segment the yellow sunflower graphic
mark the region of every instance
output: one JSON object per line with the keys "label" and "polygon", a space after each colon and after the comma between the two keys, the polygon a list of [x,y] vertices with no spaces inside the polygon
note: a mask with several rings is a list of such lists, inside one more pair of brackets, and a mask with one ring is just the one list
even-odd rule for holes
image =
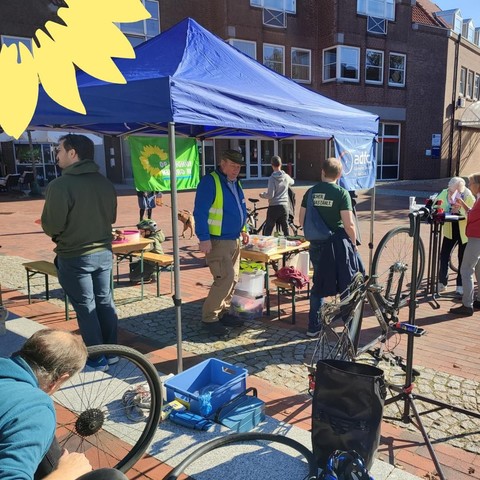
{"label": "yellow sunflower graphic", "polygon": [[161,162],[167,161],[168,155],[164,150],[157,146],[151,145],[145,145],[142,150],[139,158],[144,170],[150,174],[150,176],[157,177],[162,176],[160,161]]}
{"label": "yellow sunflower graphic", "polygon": [[7,46],[3,45],[0,51],[0,124],[6,133],[17,138],[27,128],[35,110],[38,98],[38,86],[39,80],[46,92],[54,101],[66,108],[85,115],[86,111],[79,94],[75,76],[75,66],[94,77],[107,82],[118,83],[127,83],[111,58],[134,58],[135,54],[131,44],[115,23],[127,23],[139,21],[151,17],[140,0],[62,0],[66,6],[58,9],[57,14],[63,24],[48,20],[43,29],[38,29],[35,34],[38,45],[33,42],[33,53],[23,44]]}

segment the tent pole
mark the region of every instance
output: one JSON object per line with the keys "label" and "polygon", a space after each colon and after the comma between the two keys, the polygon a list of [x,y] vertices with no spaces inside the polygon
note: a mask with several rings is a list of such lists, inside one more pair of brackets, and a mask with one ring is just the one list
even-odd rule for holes
{"label": "tent pole", "polygon": [[206,139],[202,138],[201,148],[202,162],[201,171],[201,175],[202,177],[205,176],[206,172],[206,167],[205,148],[205,140]]}
{"label": "tent pole", "polygon": [[373,250],[374,246],[373,242],[374,240],[374,231],[375,213],[376,191],[376,186],[374,185],[371,195],[371,210],[370,229],[369,252],[369,269],[368,267],[369,276],[371,276]]}
{"label": "tent pole", "polygon": [[173,298],[176,318],[177,340],[177,373],[183,372],[182,332],[181,305],[180,278],[179,239],[177,215],[178,210],[177,201],[176,161],[175,134],[175,122],[168,122],[168,129],[169,154],[170,168],[171,198],[172,231],[174,266],[174,294]]}

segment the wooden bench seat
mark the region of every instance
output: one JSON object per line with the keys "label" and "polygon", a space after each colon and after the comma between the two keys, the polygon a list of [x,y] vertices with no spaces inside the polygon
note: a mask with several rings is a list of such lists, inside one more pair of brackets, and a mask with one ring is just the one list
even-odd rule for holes
{"label": "wooden bench seat", "polygon": [[[25,263],[23,265],[26,270],[27,276],[27,281],[28,303],[31,304],[31,286],[30,281],[32,277],[39,274],[43,274],[45,278],[45,290],[46,300],[48,301],[50,297],[49,294],[49,275],[58,279],[58,274],[56,266],[52,262],[44,261],[34,261]],[[69,304],[67,295],[64,293],[65,310],[65,314],[66,320],[69,320]]]}
{"label": "wooden bench seat", "polygon": [[[280,297],[282,293],[291,293],[292,305],[291,323],[294,324],[296,323],[296,295],[299,290],[294,284],[286,281],[281,280],[277,278],[272,280],[272,284],[277,288],[277,305],[278,317],[280,320],[280,309],[281,297]],[[309,298],[310,292],[310,283],[307,283],[307,298]]]}
{"label": "wooden bench seat", "polygon": [[[163,271],[170,271],[171,275],[171,292],[173,289],[173,279],[172,275],[173,271],[174,257],[171,255],[165,254],[161,254],[150,252],[143,252],[143,260],[148,261],[155,264],[156,279],[157,291],[157,297],[161,296],[160,295],[160,273]],[[132,256],[140,258],[142,253],[132,253]]]}

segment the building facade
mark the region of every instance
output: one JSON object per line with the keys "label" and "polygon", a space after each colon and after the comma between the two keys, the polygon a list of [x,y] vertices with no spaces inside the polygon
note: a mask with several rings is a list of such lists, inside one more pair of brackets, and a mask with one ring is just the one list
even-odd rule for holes
{"label": "building facade", "polygon": [[[206,28],[259,62],[311,89],[347,105],[377,114],[380,119],[377,149],[377,180],[435,178],[458,174],[465,175],[477,170],[480,153],[480,128],[477,113],[480,97],[480,30],[471,19],[463,19],[459,9],[442,11],[430,0],[209,0],[201,3],[196,0],[142,0],[152,17],[146,21],[119,25],[134,46],[169,28],[187,16],[193,18]],[[204,144],[207,169],[213,167],[217,151],[226,147],[242,149],[247,162],[244,174],[245,179],[265,178],[271,173],[270,158],[275,154],[282,156],[288,170],[299,179],[315,180],[320,178],[319,160],[333,153],[332,141],[288,140],[277,141],[260,138],[242,140],[225,138]],[[54,15],[63,0],[2,0],[0,7],[0,38],[6,44],[18,41],[31,42],[35,31]],[[114,181],[127,181],[132,176],[127,142],[105,137],[103,150],[106,174]],[[5,141],[2,145],[3,165],[10,170],[18,165],[14,146]],[[24,4],[32,2],[31,16],[21,15],[19,4]],[[7,16],[2,14],[6,4],[10,10]]]}

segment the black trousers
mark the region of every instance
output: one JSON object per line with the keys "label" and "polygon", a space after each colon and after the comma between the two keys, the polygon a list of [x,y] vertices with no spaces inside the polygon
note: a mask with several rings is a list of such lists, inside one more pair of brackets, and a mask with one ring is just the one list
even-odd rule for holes
{"label": "black trousers", "polygon": [[268,236],[272,234],[274,226],[278,223],[282,230],[284,236],[289,236],[288,227],[288,205],[270,205],[267,210],[267,216],[263,234]]}
{"label": "black trousers", "polygon": [[459,226],[457,222],[453,222],[452,225],[452,239],[450,239],[443,237],[440,255],[440,261],[438,281],[446,286],[448,282],[448,272],[450,255],[454,247],[458,244],[458,271],[456,279],[456,286],[462,286],[462,281],[460,271],[461,264],[463,257],[466,244],[462,244],[459,230]]}

